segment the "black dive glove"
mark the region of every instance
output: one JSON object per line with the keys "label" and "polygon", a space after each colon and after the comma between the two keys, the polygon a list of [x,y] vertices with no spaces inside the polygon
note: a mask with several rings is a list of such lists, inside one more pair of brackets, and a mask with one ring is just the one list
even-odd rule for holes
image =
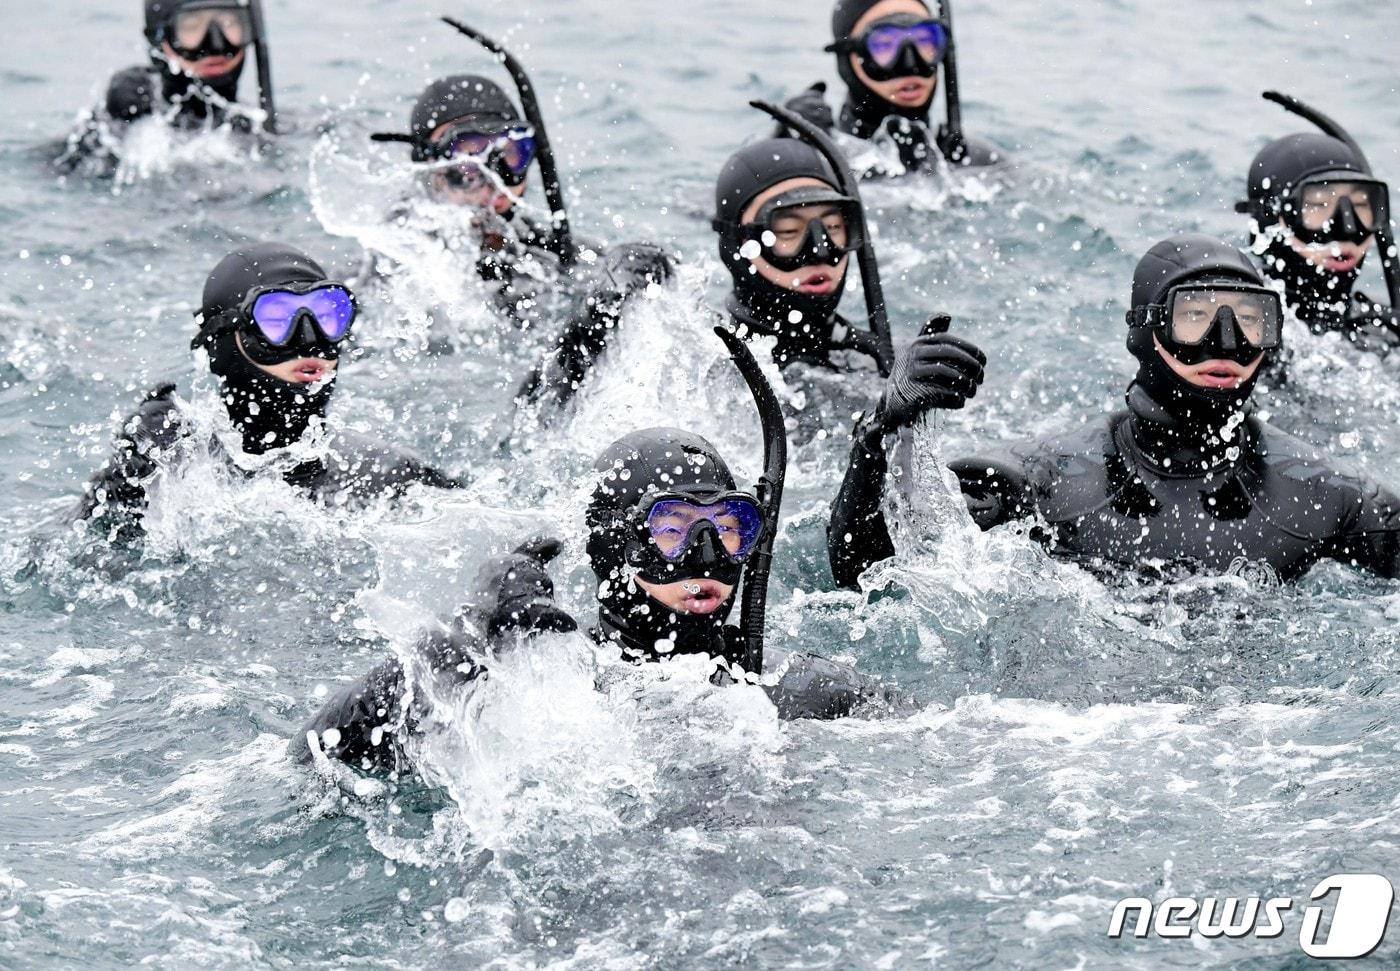
{"label": "black dive glove", "polygon": [[[824,131],[830,132],[835,126],[834,116],[825,98],[826,86],[825,81],[819,81],[784,103],[785,107]],[[789,134],[784,126],[780,126],[779,134]]]}
{"label": "black dive glove", "polygon": [[555,604],[553,584],[544,566],[560,552],[561,543],[554,538],[539,537],[524,542],[510,554],[488,561],[479,571],[477,583],[479,598],[485,617],[487,637],[493,640],[508,632],[533,633],[543,631],[570,632],[578,629],[575,620]]}
{"label": "black dive glove", "polygon": [[661,247],[648,242],[628,242],[615,245],[608,249],[606,257],[607,271],[619,293],[625,295],[644,289],[650,283],[661,284],[670,279],[673,273],[672,261]]}
{"label": "black dive glove", "polygon": [[946,334],[952,319],[947,314],[939,314],[932,317],[912,344],[897,358],[875,413],[864,429],[867,440],[880,438],[900,428],[911,424],[930,409],[960,409],[975,394],[984,377],[985,355],[971,342]]}

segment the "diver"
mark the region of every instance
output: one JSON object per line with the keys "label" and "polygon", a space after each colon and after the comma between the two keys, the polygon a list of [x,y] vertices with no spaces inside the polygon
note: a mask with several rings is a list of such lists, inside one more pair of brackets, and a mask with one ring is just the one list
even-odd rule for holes
{"label": "diver", "polygon": [[[767,581],[786,465],[786,448],[780,407],[744,344],[730,333],[720,332],[754,393],[764,427],[765,469],[757,489],[742,492],[716,448],[700,436],[674,428],[652,428],[628,434],[607,448],[595,463],[596,482],[586,513],[586,552],[597,583],[598,614],[589,636],[634,663],[660,662],[677,655],[705,655],[714,660],[712,683],[727,684],[757,676],[782,718],[830,718],[907,706],[908,702],[878,680],[818,656],[764,648],[763,635]],[[429,719],[434,695],[480,678],[489,668],[491,651],[511,649],[522,634],[577,630],[577,622],[553,601],[553,585],[545,566],[560,548],[557,540],[536,539],[483,566],[469,604],[448,620],[422,633],[408,657],[410,672],[394,657],[331,696],[290,745],[301,761],[311,761],[318,752],[365,770],[403,770],[412,766],[405,744]],[[740,581],[744,584],[741,625],[728,624]]]}
{"label": "diver", "polygon": [[819,150],[797,138],[770,138],[746,145],[727,159],[716,182],[713,227],[717,234],[720,259],[732,278],[732,288],[725,309],[738,332],[774,337],[773,360],[784,369],[797,364],[842,371],[880,368],[884,351],[876,334],[851,324],[838,313],[853,255],[865,243],[860,198],[841,191],[841,180]]}
{"label": "diver", "polygon": [[321,429],[357,311],[355,297],[344,284],[330,279],[318,263],[291,247],[267,242],[240,248],[219,261],[206,281],[193,349],[204,351],[233,431],[210,442],[198,442],[169,382],[150,391],[136,412],[124,422],[113,454],[89,482],[74,518],[93,521],[115,538],[139,535],[150,486],[162,474],[202,445],[226,456],[231,466],[250,474],[264,468],[276,469],[286,481],[327,502],[343,502],[399,494],[415,483],[443,489],[464,485],[409,453],[339,433],[317,454],[292,453],[309,431]]}
{"label": "diver", "polygon": [[[1400,273],[1395,257],[1385,255],[1394,244],[1387,184],[1375,178],[1358,144],[1332,119],[1286,95],[1266,91],[1263,97],[1314,123],[1321,131],[1292,134],[1268,143],[1250,163],[1246,199],[1236,204],[1236,211],[1250,216],[1251,251],[1260,258],[1266,275],[1283,283],[1288,306],[1313,333],[1339,332],[1365,349],[1386,355],[1400,345],[1400,327],[1395,312]],[[1371,251],[1379,251],[1389,295],[1389,307],[1354,289],[1363,263]]]}
{"label": "diver", "polygon": [[[773,338],[772,357],[790,381],[794,372],[885,375],[894,357],[876,257],[869,236],[858,186],[829,135],[789,110],[758,101],[752,103],[799,136],[767,138],[742,147],[726,160],[716,181],[713,226],[720,258],[733,282],[725,307],[728,328],[746,339],[758,336]],[[853,258],[860,266],[869,324],[859,327],[838,313]],[[856,392],[863,403],[869,389],[844,387],[830,393]],[[576,389],[590,359],[574,375],[569,388]],[[853,409],[838,405],[814,410],[848,413]]]}
{"label": "diver", "polygon": [[[453,250],[470,241],[477,249],[476,272],[489,287],[498,312],[524,328],[536,325],[550,295],[562,290],[566,299],[565,324],[552,337],[548,357],[521,383],[518,398],[536,402],[553,389],[572,389],[604,348],[630,297],[670,278],[672,265],[662,248],[642,241],[610,245],[575,239],[569,220],[562,185],[534,88],[522,65],[495,41],[448,17],[442,20],[494,53],[514,80],[524,110],[519,109],[497,83],[472,73],[434,80],[419,96],[411,113],[408,133],[373,133],[374,141],[408,143],[412,162],[424,166],[423,192],[430,201],[472,211],[472,240],[443,239]],[[547,211],[542,221],[520,210],[532,166],[538,166]],[[408,220],[413,204],[408,201],[394,217]]]}
{"label": "diver", "polygon": [[[951,462],[972,519],[982,530],[1020,519],[1049,550],[1110,574],[1126,567],[1170,577],[1199,570],[1237,575],[1265,584],[1294,580],[1321,558],[1337,560],[1388,577],[1400,577],[1400,499],[1380,486],[1337,472],[1307,446],[1250,415],[1247,406],[1262,365],[1281,347],[1282,301],[1243,252],[1204,235],[1183,235],[1155,244],[1135,268],[1126,344],[1139,366],[1126,394],[1127,409],[1065,435]],[[833,509],[828,535],[830,562],[837,585],[854,589],[863,570],[894,552],[881,504],[889,470],[884,440],[911,426],[930,409],[963,407],[983,377],[980,355],[932,362],[925,335],[899,361],[876,408],[857,425],[850,464]]]}
{"label": "diver", "polygon": [[265,29],[260,0],[146,0],[144,34],[150,50],[150,64],[121,70],[110,81],[103,105],[88,114],[70,138],[55,164],[70,171],[89,159],[115,159],[125,126],[143,117],[158,116],[173,126],[184,129],[216,128],[226,123],[243,132],[253,131],[256,116],[238,101],[238,87],[251,47],[256,57],[261,129],[272,134],[277,130]]}
{"label": "diver", "polygon": [[[820,81],[787,102],[785,106],[825,130],[837,129],[858,139],[887,143],[895,149],[904,172],[931,170],[941,161],[958,166],[989,166],[1003,161],[1002,153],[990,143],[963,134],[950,0],[838,0],[832,15],[833,42],[824,49],[835,54],[838,73],[848,91],[838,119],[825,101],[826,83]],[[931,132],[931,114],[938,89],[940,65],[944,81],[945,120]]]}

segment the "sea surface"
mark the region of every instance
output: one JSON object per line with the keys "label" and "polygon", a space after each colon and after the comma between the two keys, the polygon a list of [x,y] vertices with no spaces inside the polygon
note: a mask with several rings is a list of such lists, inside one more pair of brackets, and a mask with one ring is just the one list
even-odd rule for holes
{"label": "sea surface", "polygon": [[[770,641],[835,657],[887,677],[921,700],[917,712],[885,719],[783,724],[757,688],[713,689],[693,664],[625,668],[578,637],[550,636],[500,662],[425,749],[426,780],[397,790],[294,766],[285,746],[320,700],[461,602],[481,559],[536,531],[568,540],[555,572],[563,604],[587,620],[592,590],[580,540],[590,461],[615,436],[654,423],[682,424],[713,439],[746,483],[759,473],[759,431],[745,392],[710,330],[725,289],[709,221],[714,174],[731,150],[770,127],[747,103],[834,78],[823,4],[585,0],[436,6],[399,0],[268,1],[278,97],[293,131],[268,150],[217,134],[186,138],[147,125],[112,179],[56,178],[45,158],[115,70],[143,60],[138,3],[3,2],[0,71],[0,968],[215,968],[1301,968],[1297,931],[1308,892],[1329,873],[1378,872],[1400,880],[1400,586],[1325,564],[1283,590],[1226,578],[1108,582],[1053,559],[1012,529],[980,536],[960,520],[935,467],[914,468],[912,523],[899,557],[870,576],[874,596],[831,592],[823,526],[844,465],[851,415],[877,388],[779,382],[797,435],[770,607]],[[1245,241],[1237,200],[1249,160],[1266,140],[1306,127],[1258,96],[1275,87],[1314,103],[1351,127],[1382,178],[1400,179],[1400,8],[1394,0],[1105,1],[959,0],[957,19],[966,129],[1001,146],[1014,163],[996,176],[919,178],[867,188],[898,343],[939,310],[989,354],[988,381],[971,407],[920,433],[945,456],[1094,421],[1118,406],[1132,369],[1121,322],[1135,260],[1159,238],[1185,230]],[[394,256],[401,272],[367,294],[357,356],[342,368],[332,424],[411,447],[473,482],[462,494],[416,493],[399,506],[322,510],[279,483],[238,480],[211,459],[164,477],[150,507],[145,543],[118,549],[66,517],[120,422],[150,385],[174,379],[192,415],[209,420],[208,385],[188,348],[204,276],[230,248],[264,238],[299,244],[337,273],[355,273],[367,247]],[[510,395],[548,333],[505,326],[486,307],[466,261],[384,216],[416,174],[366,134],[402,128],[420,86],[445,72],[500,69],[435,18],[449,12],[506,41],[534,74],[579,232],[600,240],[657,239],[680,257],[676,281],[639,301],[576,404],[550,422],[514,417]],[[1296,380],[1263,402],[1275,421],[1372,476],[1400,485],[1400,371],[1293,328]],[[1298,900],[1280,939],[1113,940],[1105,932],[1118,899],[1254,895]],[[1370,959],[1378,967],[1400,962],[1400,936]]]}

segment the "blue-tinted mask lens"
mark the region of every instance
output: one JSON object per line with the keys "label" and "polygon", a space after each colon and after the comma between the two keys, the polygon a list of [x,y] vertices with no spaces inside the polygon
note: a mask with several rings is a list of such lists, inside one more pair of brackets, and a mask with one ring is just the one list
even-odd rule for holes
{"label": "blue-tinted mask lens", "polygon": [[355,315],[355,305],[349,291],[341,287],[327,286],[312,291],[304,295],[304,304],[315,315],[323,335],[329,340],[338,341],[344,338]]}
{"label": "blue-tinted mask lens", "polygon": [[734,560],[742,560],[752,552],[762,532],[763,518],[757,503],[751,499],[734,497],[707,506],[685,500],[673,499],[660,500],[653,504],[647,516],[647,528],[660,553],[668,560],[677,561],[685,557],[694,530],[700,523],[707,522],[713,526],[727,554]]}
{"label": "blue-tinted mask lens", "polygon": [[875,63],[884,68],[892,67],[897,58],[900,47],[905,35],[905,28],[894,26],[879,26],[870,30],[865,39],[865,44],[868,54]]}
{"label": "blue-tinted mask lens", "polygon": [[865,45],[868,55],[875,64],[884,69],[892,68],[898,59],[901,48],[906,43],[912,43],[919,56],[930,65],[939,62],[947,46],[947,29],[937,21],[923,21],[911,25],[887,24],[874,26],[865,36]]}
{"label": "blue-tinted mask lens", "polygon": [[331,285],[317,288],[302,295],[288,290],[274,290],[261,294],[255,299],[251,311],[253,321],[266,341],[275,346],[285,345],[291,337],[297,315],[303,310],[311,311],[323,336],[330,341],[341,341],[346,335],[355,315],[354,301],[349,291],[344,287]]}
{"label": "blue-tinted mask lens", "polygon": [[517,175],[524,172],[533,161],[537,148],[533,132],[527,127],[514,127],[503,131],[463,131],[451,136],[447,144],[441,151],[442,157],[455,159],[464,157],[485,160],[496,152],[509,171]]}
{"label": "blue-tinted mask lens", "polygon": [[296,314],[301,306],[301,299],[299,295],[286,291],[272,291],[260,295],[254,302],[251,315],[262,336],[271,344],[282,345],[289,339]]}
{"label": "blue-tinted mask lens", "polygon": [[933,21],[925,21],[909,28],[909,35],[921,57],[929,63],[936,63],[941,60],[948,47],[948,36],[946,28],[943,24]]}

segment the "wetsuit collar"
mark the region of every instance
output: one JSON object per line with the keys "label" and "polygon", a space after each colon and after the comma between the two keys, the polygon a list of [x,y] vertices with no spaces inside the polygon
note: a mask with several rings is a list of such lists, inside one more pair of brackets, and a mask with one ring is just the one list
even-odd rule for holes
{"label": "wetsuit collar", "polygon": [[[724,634],[724,623],[685,624],[685,629],[677,631],[677,646],[672,652],[664,653],[656,649],[656,641],[628,626],[623,620],[605,606],[600,605],[597,626],[591,634],[596,642],[617,644],[627,659],[634,661],[659,661],[672,654],[705,654],[734,663],[742,662],[742,644],[733,649]],[[682,623],[696,618],[683,618]]]}
{"label": "wetsuit collar", "polygon": [[1315,333],[1348,329],[1351,325],[1349,318],[1353,291],[1360,272],[1359,267],[1345,272],[1328,271],[1316,266],[1294,251],[1285,239],[1276,236],[1269,243],[1263,254],[1265,274],[1284,283],[1287,302],[1298,318]]}
{"label": "wetsuit collar", "polygon": [[1253,448],[1253,437],[1247,417],[1248,404],[1239,409],[1222,409],[1216,414],[1179,418],[1157,400],[1138,382],[1129,388],[1126,398],[1129,410],[1128,431],[1135,457],[1155,474],[1167,477],[1190,477],[1234,466]]}
{"label": "wetsuit collar", "polygon": [[[829,356],[833,346],[834,333],[838,327],[835,309],[841,293],[838,289],[834,301],[827,297],[814,298],[773,287],[767,292],[753,291],[748,302],[735,290],[726,298],[726,308],[733,320],[756,333],[777,338],[773,353],[775,362],[782,366],[797,362],[826,367],[833,367]],[[803,328],[784,319],[794,310],[803,313],[803,320],[819,319],[817,325]],[[763,312],[752,304],[757,304],[768,312]]]}

